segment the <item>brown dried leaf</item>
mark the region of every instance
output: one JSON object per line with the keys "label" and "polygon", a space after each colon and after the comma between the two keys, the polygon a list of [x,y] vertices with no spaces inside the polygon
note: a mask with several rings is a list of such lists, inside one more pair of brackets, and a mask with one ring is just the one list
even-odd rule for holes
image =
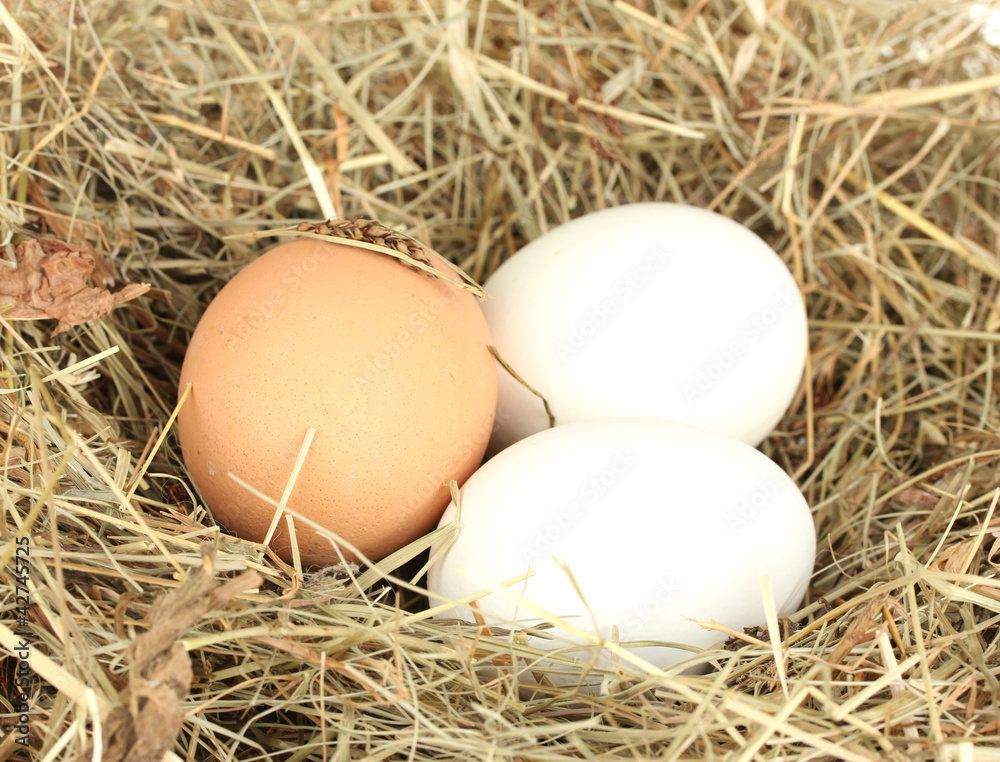
{"label": "brown dried leaf", "polygon": [[937,495],[921,487],[918,486],[905,489],[898,493],[893,499],[912,507],[927,507],[932,508],[938,504],[941,498]]}
{"label": "brown dried leaf", "polygon": [[[92,277],[97,286],[107,288],[114,284],[115,280],[114,274],[105,258],[97,253],[91,242],[101,239],[107,244],[102,228],[94,223],[68,217],[56,211],[43,192],[36,183],[29,182],[28,187],[29,197],[38,208],[39,214],[51,231],[67,241],[80,244],[95,258],[95,268]],[[114,232],[120,246],[131,242],[132,236],[117,228]]]}
{"label": "brown dried leaf", "polygon": [[951,573],[964,574],[968,569],[969,561],[974,555],[982,540],[977,536],[959,542],[942,550],[928,568]]}
{"label": "brown dried leaf", "polygon": [[4,312],[5,317],[13,319],[29,319],[52,318],[59,321],[53,333],[55,335],[94,318],[108,314],[117,305],[135,298],[149,290],[149,284],[128,284],[116,292],[88,286],[87,282],[94,272],[95,260],[89,246],[83,246],[51,238],[39,238],[18,243],[14,248],[16,268],[0,267],[0,306],[13,303],[13,307]]}
{"label": "brown dried leaf", "polygon": [[1000,571],[1000,533],[994,532],[994,540],[987,556],[988,563],[996,570]]}

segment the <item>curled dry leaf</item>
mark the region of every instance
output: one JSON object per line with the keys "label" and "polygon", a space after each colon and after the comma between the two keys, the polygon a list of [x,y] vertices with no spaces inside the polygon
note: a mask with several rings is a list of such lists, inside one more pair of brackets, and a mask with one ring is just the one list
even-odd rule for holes
{"label": "curled dry leaf", "polygon": [[13,247],[16,267],[0,267],[0,307],[13,303],[13,307],[2,313],[9,319],[28,319],[51,318],[59,321],[53,333],[55,335],[94,318],[108,314],[117,305],[135,298],[149,291],[149,284],[128,284],[115,292],[87,285],[95,269],[95,259],[88,247],[70,243],[53,238],[39,238],[25,241]]}
{"label": "curled dry leaf", "polygon": [[994,533],[994,540],[990,548],[987,558],[988,563],[996,570],[1000,572],[1000,533]]}
{"label": "curled dry leaf", "polygon": [[955,574],[965,574],[970,567],[973,558],[983,540],[977,536],[961,541],[942,550],[928,568]]}
{"label": "curled dry leaf", "polygon": [[[107,246],[108,241],[104,236],[104,229],[94,223],[71,218],[58,212],[50,202],[37,183],[29,181],[28,186],[29,197],[38,210],[41,219],[50,232],[69,242],[82,245],[95,261],[95,268],[91,277],[96,286],[108,288],[115,283],[116,278],[105,257],[97,253],[92,243],[100,238]],[[115,245],[130,245],[133,240],[131,233],[121,228],[115,228],[110,231]]]}

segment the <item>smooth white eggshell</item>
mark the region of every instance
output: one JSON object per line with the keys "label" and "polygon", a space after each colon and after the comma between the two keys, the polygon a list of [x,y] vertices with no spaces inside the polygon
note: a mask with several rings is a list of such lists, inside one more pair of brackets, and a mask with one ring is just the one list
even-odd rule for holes
{"label": "smooth white eggshell", "polygon": [[[546,620],[531,607],[518,601],[519,597],[592,633],[611,639],[613,625],[618,627],[620,642],[650,640],[706,648],[725,638],[718,632],[704,629],[691,620],[715,620],[736,630],[766,623],[760,578],[769,575],[778,612],[791,614],[804,598],[817,549],[810,509],[794,483],[772,460],[741,441],[689,425],[653,419],[602,419],[556,427],[524,439],[486,462],[460,489],[461,523],[451,547],[429,570],[428,583],[432,604],[473,595],[533,570],[534,576],[509,588],[510,596],[491,592],[477,602],[488,624],[534,626]],[[678,648],[643,646],[633,652],[655,666],[664,667],[691,654]],[[532,644],[546,649],[584,641],[556,628],[553,641],[532,637]],[[470,608],[460,605],[439,616],[474,621]],[[451,503],[440,522],[443,527],[457,518],[456,505]]]}
{"label": "smooth white eggshell", "polygon": [[[539,237],[502,264],[484,285],[491,297],[482,305],[497,349],[522,378],[547,398],[558,424],[603,417],[656,417],[701,425],[756,445],[773,430],[793,398],[802,375],[807,349],[807,324],[803,299],[789,270],[771,248],[750,230],[724,216],[695,207],[670,203],[635,203],[584,215]],[[541,401],[505,372],[500,373],[497,417],[491,453],[549,426]]]}

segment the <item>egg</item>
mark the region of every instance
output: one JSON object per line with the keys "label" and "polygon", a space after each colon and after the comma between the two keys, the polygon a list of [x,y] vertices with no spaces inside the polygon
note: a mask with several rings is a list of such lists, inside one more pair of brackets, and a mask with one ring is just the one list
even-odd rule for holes
{"label": "egg", "polygon": [[[463,483],[481,462],[493,424],[497,387],[496,364],[488,349],[490,334],[476,297],[460,286],[418,270],[389,255],[349,245],[301,237],[272,248],[239,272],[211,301],[189,343],[180,378],[180,390],[193,385],[177,419],[184,463],[203,498],[221,524],[241,538],[262,543],[270,528],[276,507],[231,478],[231,474],[279,503],[310,431],[314,432],[286,505],[305,519],[294,523],[295,538],[304,566],[321,566],[361,558],[351,548],[376,561],[433,529],[450,498],[448,479]],[[294,557],[285,518],[279,520],[270,546],[285,560]],[[440,272],[455,277],[444,261],[428,252],[428,260]]]}
{"label": "egg", "polygon": [[[455,521],[454,533],[431,549],[442,554],[428,570],[432,606],[490,591],[476,603],[487,624],[534,628],[555,617],[591,635],[611,640],[616,627],[620,643],[639,641],[680,644],[694,649],[710,647],[726,637],[697,623],[714,620],[736,631],[767,623],[761,578],[768,577],[778,613],[795,612],[807,589],[816,553],[816,536],[808,504],[792,480],[769,458],[740,440],[687,424],[655,419],[596,419],[563,425],[527,437],[488,460],[460,489],[459,509],[452,502],[439,522],[442,528]],[[630,653],[654,667],[664,668],[691,654],[680,646],[645,645],[628,648]],[[588,639],[568,627],[555,627],[528,638],[538,648],[576,648]],[[438,611],[437,617],[473,621],[473,611],[465,604]]]}
{"label": "egg", "polygon": [[[491,297],[482,305],[498,350],[515,372],[548,401],[556,424],[615,416],[655,417],[700,425],[756,445],[777,425],[799,386],[807,350],[806,310],[796,282],[783,262],[765,242],[740,224],[713,212],[676,203],[635,203],[587,214],[542,235],[504,262],[483,285]],[[500,375],[496,430],[490,452],[497,451],[550,425],[541,399],[506,372]]]}

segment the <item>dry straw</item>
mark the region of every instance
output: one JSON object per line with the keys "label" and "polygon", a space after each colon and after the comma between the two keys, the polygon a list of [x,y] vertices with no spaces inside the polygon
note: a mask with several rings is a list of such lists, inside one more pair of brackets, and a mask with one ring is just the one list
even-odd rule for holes
{"label": "dry straw", "polygon": [[[239,760],[667,758],[671,759],[997,760],[1000,740],[1000,584],[995,553],[1000,446],[997,383],[1000,68],[971,3],[940,0],[606,0],[550,3],[507,0],[327,0],[224,2],[5,0],[0,6],[0,263],[7,268],[17,244],[44,234],[90,247],[108,280],[152,284],[148,295],[54,338],[52,322],[0,319],[0,476],[3,480],[0,759],[158,759]],[[596,696],[548,686],[519,693],[509,665],[538,657],[517,633],[430,621],[416,584],[428,540],[371,568],[301,576],[262,548],[222,534],[194,499],[170,425],[185,342],[212,293],[267,244],[252,235],[336,215],[377,219],[446,255],[479,283],[526,240],[587,211],[638,200],[674,200],[715,209],[751,227],[782,253],[809,302],[811,348],[805,384],[764,450],[797,479],[813,510],[821,545],[810,595],[802,609],[695,657],[711,666],[702,677],[640,672],[623,656]],[[28,753],[19,743],[15,648],[30,643]],[[626,548],[605,548],[594,558],[625,586],[630,585]],[[24,569],[30,607],[18,623],[17,570]],[[16,538],[29,538],[28,567],[16,562]]]}

